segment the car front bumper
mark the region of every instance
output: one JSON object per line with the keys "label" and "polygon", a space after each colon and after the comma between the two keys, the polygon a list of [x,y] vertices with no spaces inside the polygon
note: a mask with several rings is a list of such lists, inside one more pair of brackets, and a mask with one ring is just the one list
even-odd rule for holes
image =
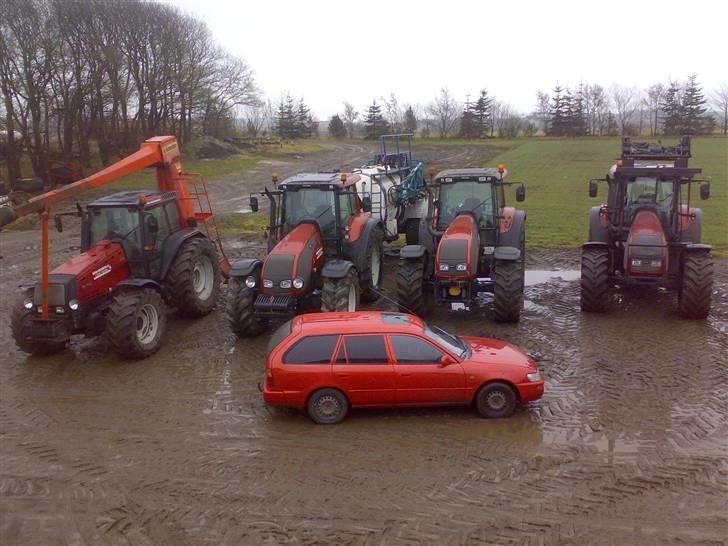
{"label": "car front bumper", "polygon": [[542,381],[523,383],[516,385],[519,393],[519,399],[521,403],[525,403],[539,399],[544,395],[544,381]]}

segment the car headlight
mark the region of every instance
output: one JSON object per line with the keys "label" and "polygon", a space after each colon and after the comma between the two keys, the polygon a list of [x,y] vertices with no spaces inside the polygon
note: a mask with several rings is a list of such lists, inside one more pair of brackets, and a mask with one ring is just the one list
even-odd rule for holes
{"label": "car headlight", "polygon": [[442,271],[448,271],[449,269],[449,265],[444,263],[441,263],[439,266],[439,270]]}
{"label": "car headlight", "polygon": [[256,285],[256,281],[255,277],[251,276],[248,276],[245,280],[245,285],[249,288],[254,288]]}
{"label": "car headlight", "polygon": [[80,305],[79,301],[76,299],[71,299],[69,302],[69,308],[74,311],[78,309]]}
{"label": "car headlight", "polygon": [[282,288],[285,289],[290,289],[292,285],[292,284],[291,280],[282,280],[279,285],[281,289]]}
{"label": "car headlight", "polygon": [[34,304],[32,300],[33,299],[28,298],[24,300],[24,307],[29,310],[33,308]]}
{"label": "car headlight", "polygon": [[456,267],[457,271],[466,271],[467,269],[467,264],[463,263],[459,264],[458,263]]}
{"label": "car headlight", "polygon": [[301,278],[295,278],[292,283],[294,288],[299,289],[303,288],[304,284],[304,280]]}
{"label": "car headlight", "polygon": [[272,288],[273,286],[273,281],[267,279],[263,281],[263,286],[266,288]]}
{"label": "car headlight", "polygon": [[544,378],[543,377],[540,371],[538,371],[527,374],[527,377],[528,381],[532,382],[536,382],[540,381]]}

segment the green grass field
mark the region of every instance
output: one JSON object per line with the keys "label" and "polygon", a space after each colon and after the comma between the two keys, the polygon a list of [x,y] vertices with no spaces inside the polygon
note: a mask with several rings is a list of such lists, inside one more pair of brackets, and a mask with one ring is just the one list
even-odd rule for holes
{"label": "green grass field", "polygon": [[[527,190],[526,202],[517,204],[528,212],[527,242],[533,246],[576,246],[584,242],[588,234],[588,209],[606,200],[606,184],[600,185],[598,198],[588,198],[588,180],[603,177],[620,153],[620,140],[616,138],[583,138],[573,139],[537,137],[509,140],[483,141],[484,155],[478,166],[494,166],[503,162],[509,170],[508,181],[525,183]],[[718,254],[728,256],[728,139],[716,137],[694,138],[690,165],[703,169],[702,178],[711,181],[711,198],[700,202],[697,185],[693,185],[691,205],[703,208],[703,242],[713,245]],[[475,146],[479,143],[457,141],[445,141],[440,145],[447,147],[460,144]],[[512,187],[509,192],[510,203],[515,204],[514,191]],[[435,141],[423,141],[422,146],[433,146]],[[664,143],[668,144],[677,139],[664,137]],[[493,145],[504,150],[500,153]]]}

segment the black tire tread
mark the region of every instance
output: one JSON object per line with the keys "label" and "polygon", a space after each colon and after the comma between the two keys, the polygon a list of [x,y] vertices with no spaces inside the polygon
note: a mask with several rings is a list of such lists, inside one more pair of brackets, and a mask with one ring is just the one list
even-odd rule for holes
{"label": "black tire tread", "polygon": [[[359,279],[360,297],[362,302],[370,303],[376,301],[379,297],[383,279],[384,264],[383,259],[383,240],[384,236],[381,228],[377,226],[372,231],[367,247],[365,259],[365,267],[359,273]],[[379,281],[377,286],[372,285],[371,255],[374,251],[378,251],[380,256],[380,264]]]}
{"label": "black tire tread", "polygon": [[323,287],[321,295],[321,311],[326,312],[333,312],[348,311],[348,304],[349,288],[352,283],[356,286],[357,296],[357,301],[356,310],[359,310],[360,295],[357,275],[352,267],[345,277],[337,279],[329,278],[324,278]]}
{"label": "black tire tread", "polygon": [[683,260],[682,282],[678,297],[678,312],[683,317],[691,319],[705,319],[710,312],[713,281],[713,273],[714,267],[712,255],[706,251],[698,253],[688,253]]}
{"label": "black tire tread", "polygon": [[400,261],[397,279],[397,299],[399,306],[399,311],[407,313],[414,313],[420,316],[424,314],[425,310],[424,293],[424,260],[405,259]]}
{"label": "black tire tread", "polygon": [[501,322],[518,322],[520,318],[520,314],[523,303],[523,287],[524,281],[523,266],[523,262],[519,260],[514,261],[498,260],[495,265],[494,272],[494,313],[496,321]]}
{"label": "black tire tread", "polygon": [[255,317],[254,312],[255,291],[246,286],[243,279],[235,280],[231,280],[231,294],[228,303],[227,311],[228,313],[228,320],[233,331],[238,337],[251,337],[256,336],[262,333],[267,325],[267,321]]}
{"label": "black tire tread", "polygon": [[[114,295],[105,318],[106,329],[105,336],[112,350],[125,359],[143,359],[154,353],[161,347],[166,328],[166,307],[160,293],[156,290],[149,288],[134,290],[127,290],[118,292]],[[150,303],[156,307],[159,320],[159,330],[158,343],[145,347],[139,344],[136,338],[136,314],[138,307],[145,303]]]}
{"label": "black tire tread", "polygon": [[582,311],[589,312],[606,312],[610,294],[609,269],[609,253],[607,248],[587,248],[582,250],[581,259],[580,303]]}
{"label": "black tire tread", "polygon": [[[179,314],[188,317],[203,317],[212,311],[218,297],[221,279],[221,273],[218,256],[214,246],[210,240],[204,237],[194,237],[184,242],[178,251],[168,271],[164,280],[165,291],[168,298],[177,308]],[[202,255],[206,255],[212,263],[214,279],[213,291],[207,300],[200,300],[195,293],[193,285],[193,272],[195,259]]]}
{"label": "black tire tread", "polygon": [[[475,397],[475,406],[480,415],[486,418],[503,418],[508,417],[513,414],[518,398],[517,394],[509,384],[503,382],[497,381],[485,385],[479,389]],[[495,413],[488,407],[485,399],[486,395],[496,389],[500,389],[509,394],[509,403],[504,409],[499,412]]]}

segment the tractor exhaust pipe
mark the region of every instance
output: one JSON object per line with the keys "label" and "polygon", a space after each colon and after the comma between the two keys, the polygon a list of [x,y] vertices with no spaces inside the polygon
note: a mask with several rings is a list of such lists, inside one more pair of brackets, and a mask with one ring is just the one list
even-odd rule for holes
{"label": "tractor exhaust pipe", "polygon": [[434,199],[429,187],[425,187],[428,194],[428,207],[426,219],[425,218],[427,229],[431,236],[436,237],[442,237],[445,231],[439,231],[434,228],[432,223],[434,215]]}
{"label": "tractor exhaust pipe", "polygon": [[13,208],[5,206],[0,206],[0,228],[1,228],[11,223],[17,219],[16,211]]}

